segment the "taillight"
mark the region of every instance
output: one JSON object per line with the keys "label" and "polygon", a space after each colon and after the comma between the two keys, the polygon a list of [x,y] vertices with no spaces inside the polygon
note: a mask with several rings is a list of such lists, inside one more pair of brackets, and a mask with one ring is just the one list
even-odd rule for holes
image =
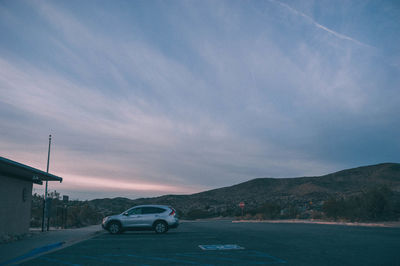
{"label": "taillight", "polygon": [[171,216],[175,214],[175,210],[173,209],[171,209],[171,211],[169,215]]}

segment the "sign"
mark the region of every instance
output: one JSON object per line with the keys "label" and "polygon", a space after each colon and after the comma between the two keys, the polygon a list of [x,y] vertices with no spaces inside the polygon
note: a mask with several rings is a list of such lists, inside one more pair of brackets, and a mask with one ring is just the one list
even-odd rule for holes
{"label": "sign", "polygon": [[199,247],[203,250],[240,250],[245,248],[239,246],[235,244],[220,244],[218,245],[199,245]]}
{"label": "sign", "polygon": [[244,202],[240,202],[239,205],[239,207],[243,209],[245,207],[245,203]]}
{"label": "sign", "polygon": [[63,202],[65,203],[69,201],[69,196],[65,195],[63,195]]}

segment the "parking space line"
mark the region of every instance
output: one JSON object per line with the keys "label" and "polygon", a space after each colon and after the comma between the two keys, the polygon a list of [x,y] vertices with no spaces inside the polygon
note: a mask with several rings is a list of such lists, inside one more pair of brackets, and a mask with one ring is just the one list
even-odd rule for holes
{"label": "parking space line", "polygon": [[138,258],[143,259],[153,260],[157,261],[166,262],[183,263],[195,265],[200,265],[209,266],[208,264],[204,264],[193,261],[176,259],[166,258],[160,257],[148,256],[132,254],[108,254],[103,256],[109,256],[124,257],[122,256]]}
{"label": "parking space line", "polygon": [[92,256],[82,255],[79,257],[83,258],[90,259],[98,261],[106,262],[111,263],[125,264],[128,262],[119,260],[113,260],[99,257],[95,256]]}
{"label": "parking space line", "polygon": [[41,256],[43,257],[39,257],[38,259],[50,262],[53,262],[66,265],[79,266],[81,266],[81,264],[77,264],[66,261],[53,258],[49,258],[48,256]]}
{"label": "parking space line", "polygon": [[[193,239],[193,238],[189,236],[187,237],[170,238],[166,239],[168,238],[151,237],[153,238],[137,237],[128,238],[112,239],[103,238],[95,239],[97,238],[86,240],[89,241],[105,241],[109,242],[114,241],[119,242],[124,241],[141,240],[139,241],[147,240],[151,241],[170,240],[182,240]],[[205,239],[209,240],[210,239],[217,239],[217,237],[213,236],[209,236],[211,237],[207,237],[195,238],[201,240]]]}
{"label": "parking space line", "polygon": [[[229,261],[233,263],[239,263],[247,265],[253,265],[276,264],[283,264],[287,263],[286,261],[262,252],[256,251],[236,251],[232,250],[232,252],[226,251],[209,251],[211,252],[206,254],[208,254],[208,259],[216,260],[221,261]],[[197,259],[204,259],[204,252],[192,252],[190,253],[176,253],[177,256],[189,257]],[[231,256],[238,254],[246,258],[235,258]],[[257,261],[253,258],[264,259],[263,261]],[[268,258],[268,261],[264,260]]]}
{"label": "parking space line", "polygon": [[[223,257],[219,256],[217,257],[213,257],[213,260],[226,261],[237,263],[244,263],[244,265],[255,264],[267,264],[264,262],[257,262],[246,260],[230,258],[231,257]],[[200,258],[204,258],[204,254],[199,254],[199,256],[196,256],[184,254],[179,254],[181,255],[176,254],[179,256],[185,256],[199,259]]]}
{"label": "parking space line", "polygon": [[264,257],[273,259],[279,262],[280,263],[287,263],[287,261],[281,259],[273,256],[266,253],[261,252],[257,251],[251,251],[255,254],[255,258],[256,256],[260,257]]}
{"label": "parking space line", "polygon": [[1,265],[15,264],[27,259],[40,255],[40,254],[48,252],[57,248],[61,247],[65,242],[57,242],[55,243],[50,244],[37,248],[36,248],[29,252],[21,256],[10,260],[0,264]]}
{"label": "parking space line", "polygon": [[[145,266],[150,266],[150,265],[138,263],[133,263],[129,261],[125,261],[116,259],[112,259],[104,258],[104,255],[95,256],[81,255],[72,255],[75,259],[79,259],[83,258],[84,259],[88,259],[101,262],[104,262],[108,264],[112,263],[123,264],[127,264]],[[81,264],[74,264],[70,262],[59,259],[53,258],[56,257],[65,257],[65,255],[51,254],[52,255],[40,257],[39,259],[42,259],[50,262],[54,262],[63,264],[68,265],[81,266]],[[85,263],[82,264],[85,265]]]}

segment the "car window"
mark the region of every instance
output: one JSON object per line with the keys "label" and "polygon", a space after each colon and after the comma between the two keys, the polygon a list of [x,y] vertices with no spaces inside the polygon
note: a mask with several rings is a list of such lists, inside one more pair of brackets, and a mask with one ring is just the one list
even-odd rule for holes
{"label": "car window", "polygon": [[156,207],[144,207],[143,210],[143,214],[156,214],[160,213],[165,212],[165,209]]}
{"label": "car window", "polygon": [[156,213],[162,213],[166,211],[165,209],[161,208],[154,208],[156,209]]}
{"label": "car window", "polygon": [[130,215],[135,215],[142,214],[142,208],[135,208],[128,211],[129,216]]}

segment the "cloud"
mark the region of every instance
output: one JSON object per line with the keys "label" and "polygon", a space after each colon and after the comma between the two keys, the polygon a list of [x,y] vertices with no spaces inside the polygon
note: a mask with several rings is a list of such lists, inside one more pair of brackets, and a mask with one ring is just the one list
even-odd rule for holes
{"label": "cloud", "polygon": [[[32,33],[40,32],[40,37],[30,39],[27,45],[36,48],[31,55],[26,47],[17,53],[5,44],[0,45],[0,121],[2,125],[0,148],[3,156],[43,169],[46,164],[48,134],[54,135],[50,172],[63,176],[66,181],[56,187],[69,193],[79,189],[97,197],[104,192],[108,196],[129,195],[152,195],[166,193],[187,193],[238,183],[252,178],[268,176],[281,177],[324,174],[366,161],[378,160],[378,155],[367,159],[354,151],[352,160],[343,155],[360,144],[355,136],[368,132],[362,139],[372,139],[379,134],[372,129],[378,120],[383,128],[388,129],[398,108],[393,78],[383,71],[376,71],[373,51],[360,48],[356,40],[325,28],[306,15],[280,2],[271,2],[306,20],[305,25],[281,25],[273,12],[266,17],[255,5],[207,2],[199,4],[185,2],[165,6],[159,17],[156,8],[149,8],[157,20],[147,21],[133,12],[143,12],[144,17],[151,15],[132,2],[123,7],[129,11],[123,12],[116,6],[96,6],[87,17],[68,5],[40,1],[28,3],[32,11],[28,21],[16,8],[8,11],[19,24],[9,23],[10,31],[18,35],[24,25],[29,23]],[[350,45],[332,46],[331,38],[350,41]],[[329,33],[329,40],[316,33],[315,27]],[[345,137],[342,128],[352,128],[347,132]],[[109,29],[103,21],[110,21]],[[114,186],[107,180],[116,180]]]}
{"label": "cloud", "polygon": [[293,13],[304,18],[318,28],[323,30],[342,40],[347,40],[364,47],[373,48],[373,47],[348,36],[339,33],[322,25],[317,22],[311,17],[290,6],[289,5],[276,0],[268,0],[271,2],[278,4]]}

